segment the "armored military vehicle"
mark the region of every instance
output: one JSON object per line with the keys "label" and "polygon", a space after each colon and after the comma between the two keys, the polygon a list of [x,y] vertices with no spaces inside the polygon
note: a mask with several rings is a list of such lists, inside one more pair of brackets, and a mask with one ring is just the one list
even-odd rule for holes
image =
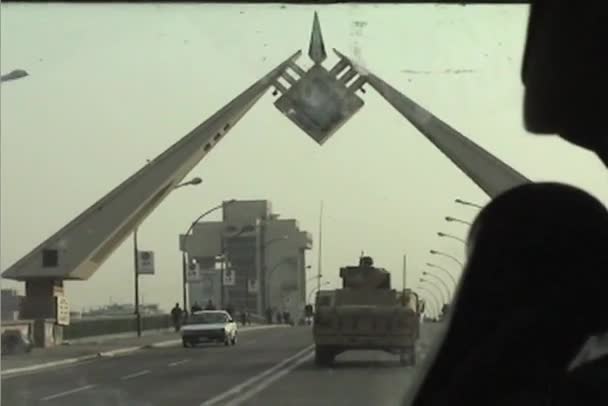
{"label": "armored military vehicle", "polygon": [[381,350],[400,355],[401,365],[414,365],[416,361],[415,356],[415,344],[419,334],[419,321],[420,306],[417,295],[411,290],[397,291],[391,288],[390,274],[386,269],[374,267],[372,257],[362,256],[358,266],[347,266],[340,269],[340,276],[342,280],[342,289],[319,291],[316,296],[313,332],[315,347],[315,360],[318,366],[328,365],[332,363],[336,355],[348,350]]}

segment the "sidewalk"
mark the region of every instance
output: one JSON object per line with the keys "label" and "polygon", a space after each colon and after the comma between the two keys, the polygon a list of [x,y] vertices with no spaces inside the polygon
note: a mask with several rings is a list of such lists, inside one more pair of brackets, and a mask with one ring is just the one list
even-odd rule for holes
{"label": "sidewalk", "polygon": [[[100,357],[107,357],[136,351],[145,348],[170,346],[179,344],[181,340],[179,333],[167,331],[155,331],[138,338],[134,335],[119,337],[92,337],[88,340],[84,340],[65,345],[61,345],[48,348],[34,348],[30,354],[8,355],[2,356],[1,363],[2,375],[6,375],[79,362]],[[264,325],[254,325],[245,327],[239,327],[239,331],[253,330],[272,327]]]}

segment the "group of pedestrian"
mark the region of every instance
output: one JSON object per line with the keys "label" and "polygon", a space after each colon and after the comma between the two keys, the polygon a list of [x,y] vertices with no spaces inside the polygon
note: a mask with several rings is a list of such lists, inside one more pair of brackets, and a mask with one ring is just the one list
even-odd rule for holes
{"label": "group of pedestrian", "polygon": [[[180,331],[182,325],[189,316],[188,311],[181,308],[177,302],[171,311],[172,323],[176,332]],[[211,299],[208,301],[203,309],[197,301],[191,306],[190,313],[191,314],[204,310],[208,311],[218,309]],[[248,311],[240,311],[240,321],[242,326],[251,324],[250,315]],[[233,320],[235,316],[235,311],[232,304],[228,304],[225,310]]]}
{"label": "group of pedestrian", "polygon": [[285,310],[283,311],[274,310],[268,307],[265,312],[266,320],[267,324],[273,324],[274,321],[277,324],[288,324],[293,325],[293,323],[290,312]]}

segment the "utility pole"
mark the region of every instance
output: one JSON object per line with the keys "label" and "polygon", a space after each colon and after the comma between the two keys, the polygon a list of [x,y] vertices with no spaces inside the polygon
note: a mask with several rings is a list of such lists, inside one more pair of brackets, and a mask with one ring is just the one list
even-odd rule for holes
{"label": "utility pole", "polygon": [[187,276],[188,260],[186,256],[187,255],[186,251],[182,251],[182,301],[183,309],[185,312],[188,308],[187,292],[187,288],[188,284],[187,283],[188,279]]}
{"label": "utility pole", "polygon": [[138,241],[137,237],[138,233],[138,229],[136,228],[133,233],[134,253],[134,280],[135,284],[134,293],[135,309],[137,336],[141,337],[141,333],[142,328],[141,323],[141,317],[139,305],[139,258]]}
{"label": "utility pole", "polygon": [[225,309],[225,285],[224,281],[226,269],[226,239],[222,234],[221,241],[220,274],[221,275],[220,288],[220,309]]}
{"label": "utility pole", "polygon": [[402,285],[403,283],[403,290],[405,294],[406,286],[406,254],[404,254],[403,257],[403,280]]}
{"label": "utility pole", "polygon": [[317,291],[320,290],[321,286],[322,268],[322,233],[323,211],[323,201],[321,201],[320,205],[319,228],[319,238],[318,259],[318,263],[317,286]]}

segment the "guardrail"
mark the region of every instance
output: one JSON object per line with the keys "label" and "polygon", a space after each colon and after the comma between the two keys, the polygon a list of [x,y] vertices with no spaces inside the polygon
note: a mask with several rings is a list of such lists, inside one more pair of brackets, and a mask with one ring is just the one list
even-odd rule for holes
{"label": "guardrail", "polygon": [[[38,347],[45,347],[59,344],[64,341],[83,339],[136,332],[137,328],[135,315],[115,316],[107,317],[103,316],[78,319],[72,319],[68,326],[58,326],[53,319],[35,321],[31,320],[1,321],[2,332],[9,329],[21,330],[25,336],[29,336]],[[160,314],[158,315],[142,315],[142,331],[160,331],[174,328],[170,314]],[[266,321],[258,315],[250,314],[250,322],[263,325]],[[237,314],[236,320],[241,322]]]}
{"label": "guardrail", "polygon": [[[100,317],[77,319],[72,319],[70,325],[63,327],[62,340],[72,340],[91,337],[134,332],[137,330],[136,319],[134,315],[129,316],[107,317]],[[162,314],[158,315],[142,315],[142,331],[165,330],[169,329],[173,327],[171,316],[167,314]],[[250,321],[254,323],[265,323],[264,319],[256,314],[250,316]],[[237,321],[240,321],[237,315]]]}

